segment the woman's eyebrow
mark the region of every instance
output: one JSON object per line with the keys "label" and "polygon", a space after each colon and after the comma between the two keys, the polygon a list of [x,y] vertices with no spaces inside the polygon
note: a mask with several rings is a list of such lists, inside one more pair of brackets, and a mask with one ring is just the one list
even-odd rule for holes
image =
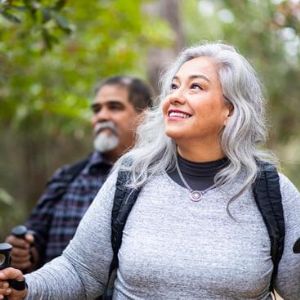
{"label": "woman's eyebrow", "polygon": [[[208,82],[210,82],[210,81],[205,75],[199,74],[194,74],[196,75],[191,75],[190,74],[189,79],[195,79],[199,78],[203,79]],[[173,80],[177,80],[180,81],[179,77],[178,76],[174,76],[173,79]]]}

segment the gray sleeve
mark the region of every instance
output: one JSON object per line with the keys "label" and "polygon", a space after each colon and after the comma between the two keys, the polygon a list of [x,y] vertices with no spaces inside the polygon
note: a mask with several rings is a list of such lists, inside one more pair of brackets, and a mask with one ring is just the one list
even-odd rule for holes
{"label": "gray sleeve", "polygon": [[276,282],[276,288],[281,296],[286,300],[299,300],[300,296],[300,254],[293,253],[293,246],[295,242],[300,236],[300,196],[299,192],[296,188],[285,176],[281,174],[280,179],[281,190],[285,221],[285,236],[284,251],[279,266],[278,274]]}
{"label": "gray sleeve", "polygon": [[112,259],[111,236],[111,218],[112,202],[115,190],[116,172],[114,172],[107,180],[99,192],[80,223],[75,235],[61,256],[53,260],[37,271],[25,276],[28,284],[28,294],[26,299],[60,299],[69,300],[80,299],[94,299],[103,292],[105,286],[108,278],[109,267]]}

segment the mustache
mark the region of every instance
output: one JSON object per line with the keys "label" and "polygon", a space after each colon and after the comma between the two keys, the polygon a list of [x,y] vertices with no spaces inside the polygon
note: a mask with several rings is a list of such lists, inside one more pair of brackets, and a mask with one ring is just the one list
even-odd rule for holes
{"label": "mustache", "polygon": [[113,132],[113,134],[117,135],[117,129],[115,124],[111,121],[103,121],[105,122],[100,122],[96,124],[94,128],[94,132],[95,134],[99,134],[102,130],[109,129]]}

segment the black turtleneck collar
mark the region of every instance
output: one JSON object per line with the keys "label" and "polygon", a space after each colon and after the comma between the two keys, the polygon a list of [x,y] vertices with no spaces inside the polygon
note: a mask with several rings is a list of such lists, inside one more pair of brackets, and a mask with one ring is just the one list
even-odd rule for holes
{"label": "black turtleneck collar", "polygon": [[[190,187],[194,190],[204,190],[208,188],[214,184],[214,178],[217,173],[222,169],[227,166],[229,162],[228,158],[224,158],[214,161],[197,163],[189,161],[183,158],[177,153],[178,165],[183,176],[186,181]],[[168,174],[171,178],[173,180],[181,186],[185,187],[178,173],[176,168],[168,172]]]}

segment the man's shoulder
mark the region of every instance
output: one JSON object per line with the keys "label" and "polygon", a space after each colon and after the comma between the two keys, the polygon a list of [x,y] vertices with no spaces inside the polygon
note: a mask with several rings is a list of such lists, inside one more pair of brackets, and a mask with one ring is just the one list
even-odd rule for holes
{"label": "man's shoulder", "polygon": [[89,156],[85,158],[77,161],[71,164],[68,164],[64,165],[56,170],[51,178],[48,182],[48,184],[54,181],[61,181],[59,180],[68,181],[72,181],[72,179],[81,173],[90,160],[90,156]]}
{"label": "man's shoulder", "polygon": [[89,156],[85,158],[77,161],[76,162],[69,165],[67,165],[63,166],[65,172],[71,175],[74,174],[76,174],[83,170],[85,166],[89,163],[90,159],[90,156]]}

